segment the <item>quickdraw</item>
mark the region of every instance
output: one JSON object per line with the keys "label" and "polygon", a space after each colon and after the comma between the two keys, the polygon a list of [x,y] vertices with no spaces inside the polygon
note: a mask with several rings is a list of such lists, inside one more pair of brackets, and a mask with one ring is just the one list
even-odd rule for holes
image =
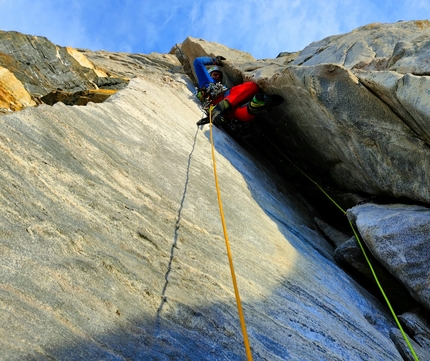
{"label": "quickdraw", "polygon": [[223,84],[219,82],[220,83],[210,83],[207,87],[201,88],[196,88],[196,92],[195,93],[197,97],[202,103],[202,107],[204,111],[208,114],[209,114],[209,110],[213,100],[223,93],[229,89],[223,85]]}

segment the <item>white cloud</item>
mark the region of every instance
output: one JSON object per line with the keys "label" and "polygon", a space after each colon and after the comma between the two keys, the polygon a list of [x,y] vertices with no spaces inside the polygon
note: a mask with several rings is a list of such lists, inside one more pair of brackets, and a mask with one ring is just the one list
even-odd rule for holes
{"label": "white cloud", "polygon": [[[201,16],[196,16],[196,11],[194,7],[192,20],[193,26],[191,30],[198,34],[192,36],[201,37],[209,41],[215,41],[234,48],[250,52],[257,58],[274,57],[281,51],[294,51],[301,50],[310,43],[331,35],[352,30],[352,28],[345,29],[343,19],[347,16],[349,20],[349,24],[353,23],[351,14],[349,10],[354,6],[354,1],[330,1],[322,3],[318,0],[307,1],[303,0],[273,0],[268,4],[259,0],[237,1],[233,2],[226,0],[221,0],[213,3],[204,3],[199,7]],[[363,25],[357,20],[355,24]]]}
{"label": "white cloud", "polygon": [[45,36],[56,44],[107,50],[145,53],[154,52],[168,52],[173,45],[184,40],[187,36],[191,36],[221,43],[227,46],[249,52],[257,58],[267,58],[274,57],[280,52],[301,50],[312,42],[317,41],[329,36],[348,32],[358,27],[374,22],[392,22],[422,18],[422,14],[429,14],[430,2],[423,0],[399,0],[394,4],[386,0],[363,0],[359,2],[354,0],[273,0],[269,2],[260,0],[221,0],[210,2],[204,2],[192,0],[178,0],[172,4],[157,0],[94,0],[86,2],[75,0],[64,1],[48,0],[41,2],[26,0],[0,0],[1,13],[14,15],[1,17],[0,28],[4,30],[15,30],[28,34]]}

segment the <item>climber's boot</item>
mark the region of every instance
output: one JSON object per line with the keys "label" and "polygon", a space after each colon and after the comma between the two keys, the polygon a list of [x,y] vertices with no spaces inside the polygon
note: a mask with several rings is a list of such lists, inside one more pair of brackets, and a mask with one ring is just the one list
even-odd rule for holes
{"label": "climber's boot", "polygon": [[214,125],[218,126],[227,122],[226,116],[227,114],[230,109],[230,105],[228,101],[224,99],[215,106],[212,110],[212,121]]}

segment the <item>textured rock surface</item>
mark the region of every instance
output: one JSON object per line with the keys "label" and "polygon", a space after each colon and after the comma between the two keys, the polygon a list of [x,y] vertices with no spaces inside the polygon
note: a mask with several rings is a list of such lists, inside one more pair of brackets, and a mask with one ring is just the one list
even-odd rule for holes
{"label": "textured rock surface", "polygon": [[8,113],[8,112],[21,110],[28,106],[33,106],[37,104],[32,100],[30,95],[23,86],[21,82],[6,68],[0,67],[0,112],[3,113]]}
{"label": "textured rock surface", "polygon": [[[348,206],[388,196],[429,203],[428,71],[426,57],[428,21],[393,24],[374,24],[314,43],[301,52],[258,61],[246,53],[191,37],[173,47],[170,54],[130,54],[57,47],[46,39],[14,33],[0,33],[0,62],[6,78],[19,80],[15,97],[11,80],[2,82],[6,113],[32,104],[28,96],[38,101],[42,94],[53,104],[58,100],[88,106],[44,105],[3,117],[0,126],[0,150],[4,167],[1,175],[0,290],[0,351],[9,359],[184,359],[237,360],[245,358],[214,190],[207,129],[196,131],[195,122],[202,114],[194,98],[190,60],[203,54],[226,56],[224,68],[230,85],[253,79],[267,92],[282,94],[287,101],[258,121],[250,142],[253,155],[258,151],[287,174],[298,172],[281,160],[277,148],[318,179],[342,187],[342,198]],[[343,235],[324,227],[340,246],[335,253],[314,225],[315,210],[291,186],[272,172],[273,167],[260,164],[223,132],[214,128],[219,173],[227,221],[254,359],[397,360],[411,355],[382,306],[333,262],[343,246],[357,268],[366,273],[355,246],[350,248]],[[371,249],[377,259],[404,284],[421,304],[428,308],[428,268],[425,255],[426,232],[414,239],[418,223],[425,231],[428,211],[410,213],[412,206],[394,206],[365,204],[350,210],[364,238],[390,238],[397,248]],[[410,312],[401,317],[422,360],[429,341],[424,321],[411,320]],[[93,104],[87,95],[99,92],[117,93],[102,104]],[[365,218],[371,212],[379,221]],[[128,79],[138,76],[126,89]]]}
{"label": "textured rock surface", "polygon": [[[43,102],[44,96],[58,92],[69,95],[61,100],[68,99],[68,103],[83,105],[88,102],[87,98],[91,96],[91,101],[96,102],[104,101],[107,97],[101,97],[102,93],[108,95],[103,89],[121,89],[128,83],[128,79],[119,78],[117,74],[113,80],[102,70],[98,68],[86,58],[83,52],[67,47],[61,47],[54,44],[44,37],[26,35],[16,32],[8,32],[0,31],[0,94],[2,99],[0,103],[0,112],[5,113],[20,110],[28,106],[34,106],[38,103]],[[48,98],[52,101],[55,97],[51,96]]]}
{"label": "textured rock surface", "polygon": [[[192,85],[179,73],[175,79],[156,76],[137,79],[104,103],[69,107],[60,103],[51,107],[44,105],[2,117],[0,142],[5,171],[1,174],[1,247],[0,348],[5,359],[135,359],[243,360],[245,356],[220,221],[213,179],[208,130],[198,131],[194,123],[201,113],[192,96]],[[340,360],[401,360],[389,336],[392,321],[374,299],[329,259],[317,252],[313,246],[323,241],[314,228],[312,218],[293,188],[283,185],[222,132],[214,129],[218,173],[231,246],[253,354],[255,360],[311,359]]]}
{"label": "textured rock surface", "polygon": [[351,237],[351,235],[341,232],[335,228],[324,222],[320,219],[316,217],[314,220],[317,226],[336,248],[340,247],[343,244],[348,241]]}
{"label": "textured rock surface", "polygon": [[407,287],[413,297],[430,310],[430,269],[428,265],[430,261],[430,245],[429,241],[430,227],[430,209],[422,206],[411,206],[398,204],[392,205],[383,205],[368,204],[356,206],[348,210],[348,217],[354,221],[363,239],[375,257],[400,281]]}
{"label": "textured rock surface", "polygon": [[97,65],[96,69],[100,69],[103,71],[109,76],[119,76],[127,78],[130,78],[141,75],[154,75],[165,76],[173,73],[182,72],[182,67],[180,62],[176,56],[171,54],[164,54],[152,53],[148,55],[142,54],[118,53],[99,51],[95,52],[87,49],[78,49],[88,60]]}
{"label": "textured rock surface", "polygon": [[403,322],[408,330],[410,331],[417,343],[423,348],[430,350],[430,326],[425,317],[417,312],[408,312],[400,316],[400,318]]}
{"label": "textured rock surface", "polygon": [[411,345],[414,350],[415,356],[412,352],[407,346],[403,337],[398,329],[393,328],[390,332],[390,336],[400,351],[403,360],[408,361],[412,361],[421,360],[426,360],[430,359],[430,353],[427,347],[423,348],[417,343],[413,340],[410,341]]}
{"label": "textured rock surface", "polygon": [[[289,57],[254,61],[247,56],[239,60],[236,52],[232,54],[221,48],[219,53],[227,58],[225,72],[234,83],[244,80],[255,80],[266,92],[282,94],[286,102],[270,114],[270,134],[286,153],[302,164],[304,168],[324,179],[328,176],[345,190],[383,196],[411,199],[415,201],[430,203],[430,192],[429,133],[429,102],[427,94],[429,87],[427,74],[430,70],[425,60],[426,49],[425,40],[429,33],[428,22],[411,21],[392,24],[375,24],[360,28],[350,33],[325,39],[311,45],[295,56],[295,61]],[[190,51],[190,43],[207,54],[214,54],[213,44],[203,48],[202,42],[188,38],[183,47],[190,62],[198,51]],[[406,42],[417,43],[400,57],[396,55],[400,46]],[[395,66],[402,59],[408,63],[419,62],[420,72],[412,66]],[[375,67],[362,65],[384,62],[385,66]],[[235,60],[228,61],[230,56]]]}
{"label": "textured rock surface", "polygon": [[349,69],[386,70],[391,70],[402,74],[410,73],[426,75],[428,71],[427,53],[428,49],[428,37],[430,33],[430,20],[419,21],[399,22],[390,24],[374,23],[360,27],[347,34],[332,36],[311,44],[301,51],[298,57],[294,60],[293,65],[299,65],[310,66],[325,63],[337,64]]}
{"label": "textured rock surface", "polygon": [[[380,297],[381,302],[385,302],[383,298],[368,264],[358,243],[355,237],[352,238],[335,249],[334,257],[338,264],[343,266],[353,275],[359,278],[362,284],[366,284],[367,288]],[[415,309],[420,308],[420,303],[413,299],[407,289],[405,289],[400,281],[396,278],[382,265],[378,261],[366,247],[366,254],[372,265],[373,269],[377,276],[379,284],[381,285],[392,306],[398,314]],[[365,281],[359,275],[367,277]]]}
{"label": "textured rock surface", "polygon": [[[225,72],[235,83],[247,80],[255,80],[265,92],[282,94],[287,101],[265,118],[265,126],[280,149],[287,154],[308,173],[327,181],[327,174],[344,189],[370,195],[395,197],[430,203],[429,183],[428,124],[428,64],[424,61],[426,52],[425,40],[429,32],[429,22],[414,21],[395,24],[372,24],[342,36],[332,37],[311,45],[298,54],[292,54],[272,60],[254,61],[247,58],[233,62],[226,61]],[[422,263],[414,269],[422,275],[418,281],[413,273],[404,276],[424,293],[428,293],[428,268]],[[387,292],[397,299],[393,302],[403,310],[413,305],[406,297],[396,297],[399,285],[387,281]],[[194,53],[189,50],[192,42],[207,55],[218,55],[210,47],[204,48],[201,43],[188,38],[184,48],[191,62]],[[404,242],[399,248],[399,256],[408,249],[408,242]],[[407,42],[416,44],[401,52]],[[349,260],[357,266],[357,254]],[[227,58],[231,55],[227,52],[217,52]],[[391,257],[386,257],[384,262],[391,263]],[[383,236],[386,230],[377,226]],[[427,303],[417,299],[428,308]],[[406,237],[414,237],[412,232]]]}
{"label": "textured rock surface", "polygon": [[287,101],[285,108],[287,123],[279,122],[280,135],[288,133],[289,144],[297,147],[299,153],[306,152],[307,159],[313,161],[312,169],[323,167],[339,185],[348,190],[397,197],[405,197],[421,201],[430,202],[429,165],[426,161],[430,155],[428,145],[420,139],[416,135],[384,102],[363,86],[351,72],[336,65],[316,65],[310,69],[302,67],[290,67],[270,82],[270,89],[274,92],[281,90]]}
{"label": "textured rock surface", "polygon": [[56,46],[46,38],[21,34],[16,32],[6,32],[0,31],[0,51],[3,55],[1,65],[10,69],[14,74],[23,84],[29,93],[41,96],[53,89],[60,88],[70,91],[76,91],[95,88],[91,81],[98,75],[91,69],[81,67],[79,63],[67,52],[66,48]]}

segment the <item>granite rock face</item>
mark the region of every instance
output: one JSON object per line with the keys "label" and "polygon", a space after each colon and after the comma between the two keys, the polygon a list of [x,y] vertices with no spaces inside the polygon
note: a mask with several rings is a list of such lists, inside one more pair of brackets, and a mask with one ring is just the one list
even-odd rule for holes
{"label": "granite rock face", "polygon": [[348,212],[348,216],[356,225],[363,239],[372,253],[386,269],[405,285],[413,297],[430,310],[430,281],[428,264],[430,263],[430,244],[429,240],[430,230],[430,209],[422,206],[411,206],[399,204],[389,205],[364,204],[351,208]]}
{"label": "granite rock face", "polygon": [[[249,80],[255,80],[265,92],[282,94],[287,101],[271,113],[272,133],[278,135],[277,143],[315,173],[322,176],[327,174],[344,189],[356,192],[400,198],[404,197],[419,202],[430,203],[428,150],[429,140],[429,99],[427,95],[429,87],[425,57],[427,53],[425,39],[429,37],[430,29],[428,21],[414,21],[394,24],[372,24],[341,36],[334,36],[312,44],[297,54],[293,60],[288,56],[260,61],[250,60],[246,53],[241,60],[236,53],[221,48],[215,50],[211,44],[203,52],[201,40],[189,38],[181,46],[191,61],[198,49],[202,53],[216,55],[215,51],[227,58],[225,72],[234,83]],[[411,44],[408,51],[398,51],[406,43]]]}
{"label": "granite rock face", "polygon": [[[0,136],[4,170],[1,176],[1,228],[0,349],[7,360],[43,359],[66,360],[99,359],[133,359],[243,360],[245,355],[214,185],[208,129],[198,130],[194,123],[201,113],[197,103],[192,99],[192,85],[184,74],[168,82],[160,76],[135,78],[128,87],[100,104],[90,103],[86,106],[43,105],[2,117]],[[255,360],[313,359],[344,360],[402,360],[388,332],[393,326],[391,318],[376,300],[336,265],[326,252],[317,251],[325,241],[315,228],[309,209],[295,190],[253,158],[222,131],[213,129],[219,181],[238,283],[253,354]]]}
{"label": "granite rock face", "polygon": [[[430,30],[428,21],[413,21],[394,24],[371,24],[344,35],[331,37],[312,44],[301,52],[294,54],[283,54],[279,58],[260,61],[250,60],[246,55],[241,61],[237,60],[237,54],[222,49],[215,53],[212,46],[205,47],[204,55],[221,55],[226,57],[224,71],[234,84],[249,80],[257,82],[264,92],[282,94],[287,101],[265,117],[264,130],[284,153],[309,174],[325,182],[330,179],[347,192],[355,192],[377,202],[380,197],[383,201],[379,209],[389,212],[392,207],[402,208],[399,217],[411,222],[409,226],[397,224],[400,228],[388,229],[382,225],[374,225],[374,229],[380,237],[396,238],[400,243],[396,253],[384,253],[382,265],[390,272],[383,276],[392,287],[388,287],[390,295],[402,294],[394,302],[404,309],[415,304],[406,298],[400,284],[404,285],[410,294],[428,310],[426,295],[430,289],[428,283],[429,272],[425,259],[415,266],[415,259],[407,259],[403,267],[411,267],[410,271],[400,274],[393,270],[400,267],[397,260],[409,249],[409,240],[415,237],[414,223],[416,219],[408,216],[407,205],[386,205],[388,197],[392,203],[414,202],[426,205],[430,200],[430,172],[428,132],[428,66],[425,60],[426,43]],[[188,37],[181,47],[191,62],[195,53],[188,49],[195,48],[202,49],[202,42]],[[359,250],[355,240],[351,240],[348,244],[336,250],[337,258],[348,259],[349,248]],[[358,262],[357,256],[351,258],[352,266],[368,275],[367,264]],[[425,249],[429,237],[423,232],[415,249]],[[430,220],[426,212],[422,212],[422,225]],[[381,260],[381,256],[370,246],[374,258]],[[349,201],[345,209],[355,205]],[[354,210],[358,215],[364,207]],[[236,60],[229,63],[229,55]],[[421,275],[417,280],[414,271]],[[395,282],[388,282],[394,275]]]}
{"label": "granite rock face", "polygon": [[9,69],[0,66],[0,113],[4,113],[21,110],[28,106],[35,106],[36,104],[22,84]]}
{"label": "granite rock face", "polygon": [[[310,45],[288,66],[270,80],[268,90],[282,91],[287,100],[282,118],[288,120],[279,122],[279,131],[301,158],[312,158],[312,169],[324,168],[336,182],[345,189],[375,195],[384,195],[397,198],[404,197],[415,201],[430,203],[428,150],[429,140],[429,99],[427,95],[429,84],[425,64],[426,45],[422,43],[430,34],[429,22],[414,22],[391,24],[372,24],[341,36],[332,37]],[[410,46],[408,52],[399,52],[399,47],[406,43],[415,44]],[[371,66],[382,63],[386,65]],[[413,66],[415,60],[418,67]],[[307,157],[304,151],[311,155]]]}
{"label": "granite rock face", "polygon": [[97,76],[95,72],[87,68],[82,68],[76,60],[68,53],[66,48],[57,46],[44,37],[40,37],[21,34],[16,32],[0,32],[0,39],[1,65],[10,69],[21,82],[30,94],[39,95],[44,95],[52,89],[60,88],[71,91],[75,91],[95,88],[91,81]]}
{"label": "granite rock face", "polygon": [[[368,275],[349,236],[314,218],[321,216],[294,185],[273,170],[281,164],[273,144],[308,173],[342,191],[348,213],[379,266],[399,283],[398,292],[410,293],[421,310],[407,310],[412,303],[402,303],[402,321],[421,360],[428,359],[428,272],[426,254],[429,187],[427,82],[425,53],[428,22],[374,24],[314,43],[300,52],[257,61],[249,54],[191,37],[173,47],[169,54],[130,54],[57,47],[46,39],[15,33],[0,33],[0,82],[4,113],[25,109],[0,118],[0,151],[2,155],[0,237],[0,352],[8,360],[154,359],[243,360],[245,356],[214,186],[208,126],[198,130],[194,124],[203,115],[193,94],[191,60],[200,55],[224,55],[224,69],[229,86],[248,80],[256,81],[265,92],[281,94],[287,101],[257,121],[251,149],[245,150],[221,129],[214,128],[215,153],[228,229],[254,360],[395,360],[408,359],[410,353],[385,306],[342,269],[335,259],[352,257],[355,268]],[[389,197],[393,204],[377,204],[380,197]],[[101,104],[89,96],[99,93]],[[359,199],[373,202],[357,205]]]}
{"label": "granite rock face", "polygon": [[[118,90],[124,87],[130,79],[121,78],[116,75],[114,81],[101,69],[96,68],[80,51],[72,48],[57,46],[44,37],[27,35],[16,32],[8,32],[0,31],[0,94],[2,95],[0,103],[0,113],[6,113],[18,110],[44,102],[44,97],[50,94],[61,92],[69,95],[60,100],[68,99],[70,105],[73,99],[77,100],[73,104],[80,104],[85,103],[85,98],[90,94],[106,94],[105,89]],[[92,96],[92,102],[105,101],[99,97]],[[50,101],[55,98],[51,94]]]}

